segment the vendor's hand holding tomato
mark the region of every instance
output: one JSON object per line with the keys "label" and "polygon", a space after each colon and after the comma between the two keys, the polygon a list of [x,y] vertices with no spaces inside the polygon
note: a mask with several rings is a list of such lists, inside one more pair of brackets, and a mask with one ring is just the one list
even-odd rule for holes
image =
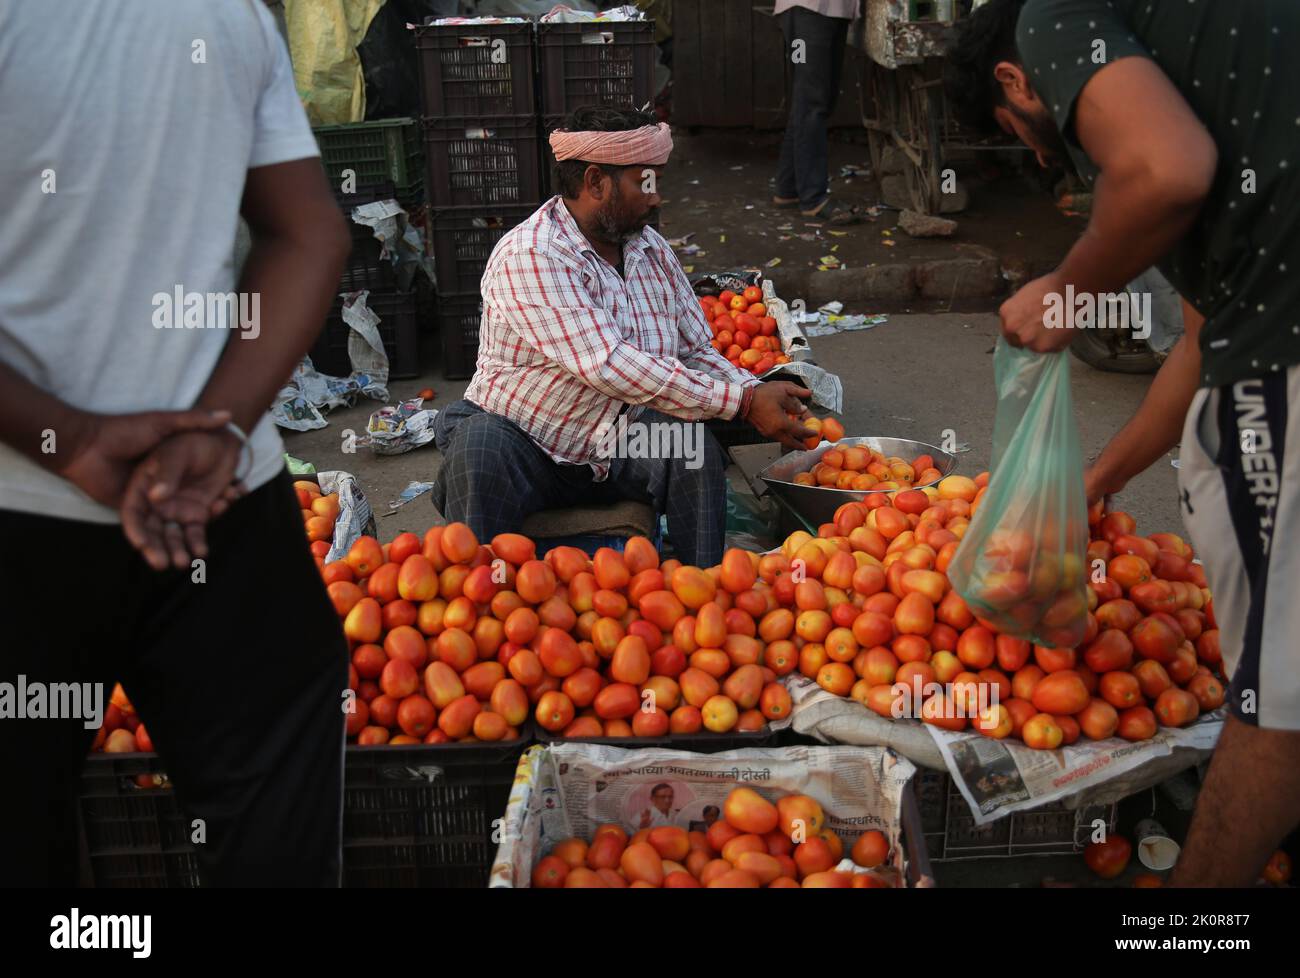
{"label": "vendor's hand holding tomato", "polygon": [[[1064,303],[1065,283],[1057,273],[1050,273],[1028,283],[1002,304],[999,310],[1003,335],[1010,345],[1029,349],[1039,353],[1059,352],[1069,346],[1075,336],[1072,328],[1049,329],[1044,323],[1044,315],[1047,309],[1045,299],[1050,296],[1059,296],[1059,301]],[[1067,314],[1072,316],[1074,310],[1068,310]]]}
{"label": "vendor's hand holding tomato", "polygon": [[[801,420],[810,414],[802,401],[811,397],[811,391],[795,383],[783,381],[772,381],[759,384],[754,390],[746,420],[763,435],[778,441],[790,450],[800,450],[804,448],[803,441],[809,435]],[[792,419],[791,414],[795,415],[799,420]]]}

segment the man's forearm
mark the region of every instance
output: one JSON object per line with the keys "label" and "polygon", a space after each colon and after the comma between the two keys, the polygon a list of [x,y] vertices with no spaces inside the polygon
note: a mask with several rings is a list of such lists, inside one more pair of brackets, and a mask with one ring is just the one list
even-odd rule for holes
{"label": "man's forearm", "polygon": [[1195,333],[1188,332],[1178,341],[1159,371],[1135,415],[1108,444],[1093,467],[1093,477],[1104,492],[1116,491],[1179,443],[1186,414],[1199,385],[1200,356]]}
{"label": "man's forearm", "polygon": [[1158,261],[1180,240],[1194,221],[1201,201],[1167,194],[1156,179],[1146,173],[1118,174],[1111,173],[1098,178],[1092,217],[1086,230],[1067,254],[1057,273],[1079,293],[1099,293],[1119,290]]}
{"label": "man's forearm", "polygon": [[[67,457],[70,449],[80,437],[85,414],[33,383],[6,363],[0,362],[0,441],[49,469],[56,470],[58,459]],[[57,448],[60,442],[64,443],[64,452],[60,455]],[[53,440],[48,439],[47,432],[53,433]]]}
{"label": "man's forearm", "polygon": [[259,320],[256,338],[240,333],[232,336],[197,404],[201,407],[231,410],[235,423],[248,432],[256,424],[319,333],[338,288],[340,274],[347,255],[347,237],[326,232],[318,241],[306,237],[255,239],[239,285],[240,293],[259,296]]}

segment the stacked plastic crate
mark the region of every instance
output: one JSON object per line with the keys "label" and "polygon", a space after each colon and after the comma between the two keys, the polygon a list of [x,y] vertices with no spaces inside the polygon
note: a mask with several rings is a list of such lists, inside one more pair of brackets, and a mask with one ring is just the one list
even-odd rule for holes
{"label": "stacked plastic crate", "polygon": [[381,246],[369,227],[355,222],[351,214],[357,206],[393,198],[413,217],[424,207],[423,160],[418,121],[404,118],[315,128],[323,165],[337,202],[347,218],[352,234],[352,251],[340,281],[337,296],[323,330],[310,354],[317,369],[330,375],[347,375],[351,369],[347,349],[350,330],[342,317],[345,294],[368,289],[367,306],[381,319],[378,328],[388,357],[390,378],[414,377],[419,373],[417,296],[411,291],[400,291],[390,262],[381,256]]}
{"label": "stacked plastic crate", "polygon": [[625,22],[539,23],[537,27],[538,58],[541,78],[542,146],[542,168],[546,186],[552,189],[554,162],[546,137],[575,109],[583,106],[598,105],[622,108],[645,108],[652,103],[654,96],[654,77],[657,54],[654,42],[654,20]]}
{"label": "stacked plastic crate", "polygon": [[416,29],[424,110],[423,131],[425,146],[430,236],[438,286],[438,316],[445,376],[464,379],[473,373],[477,357],[480,316],[480,279],[496,241],[534,212],[543,198],[535,85],[534,25],[530,23],[427,25]]}
{"label": "stacked plastic crate", "polygon": [[430,236],[436,268],[444,372],[451,378],[470,377],[476,364],[481,300],[479,282],[495,242],[552,195],[553,160],[545,137],[572,109],[585,105],[644,106],[652,100],[655,56],[653,21],[428,25],[415,29],[421,76]]}

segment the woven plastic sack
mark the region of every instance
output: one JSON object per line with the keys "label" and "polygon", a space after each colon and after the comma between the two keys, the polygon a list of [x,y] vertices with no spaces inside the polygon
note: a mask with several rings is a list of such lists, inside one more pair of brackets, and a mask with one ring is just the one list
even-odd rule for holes
{"label": "woven plastic sack", "polygon": [[1072,405],[1068,354],[1042,355],[1010,347],[1000,338],[995,351],[995,381],[998,394],[990,482],[947,572],[953,587],[976,615],[994,625],[1001,632],[1052,647],[1075,647],[1082,641],[1087,623],[1086,550],[1089,539],[1079,437]]}

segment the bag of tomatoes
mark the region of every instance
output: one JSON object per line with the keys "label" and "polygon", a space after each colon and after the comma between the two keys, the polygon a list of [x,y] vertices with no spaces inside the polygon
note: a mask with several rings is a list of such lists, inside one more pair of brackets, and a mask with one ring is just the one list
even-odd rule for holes
{"label": "bag of tomatoes", "polygon": [[998,395],[990,480],[947,572],[953,587],[976,614],[1004,633],[1054,647],[1075,647],[1084,639],[1088,607],[1086,550],[1089,538],[1079,436],[1072,405],[1068,355],[1064,352],[1044,355],[1013,348],[1000,338],[995,353],[995,381]]}

